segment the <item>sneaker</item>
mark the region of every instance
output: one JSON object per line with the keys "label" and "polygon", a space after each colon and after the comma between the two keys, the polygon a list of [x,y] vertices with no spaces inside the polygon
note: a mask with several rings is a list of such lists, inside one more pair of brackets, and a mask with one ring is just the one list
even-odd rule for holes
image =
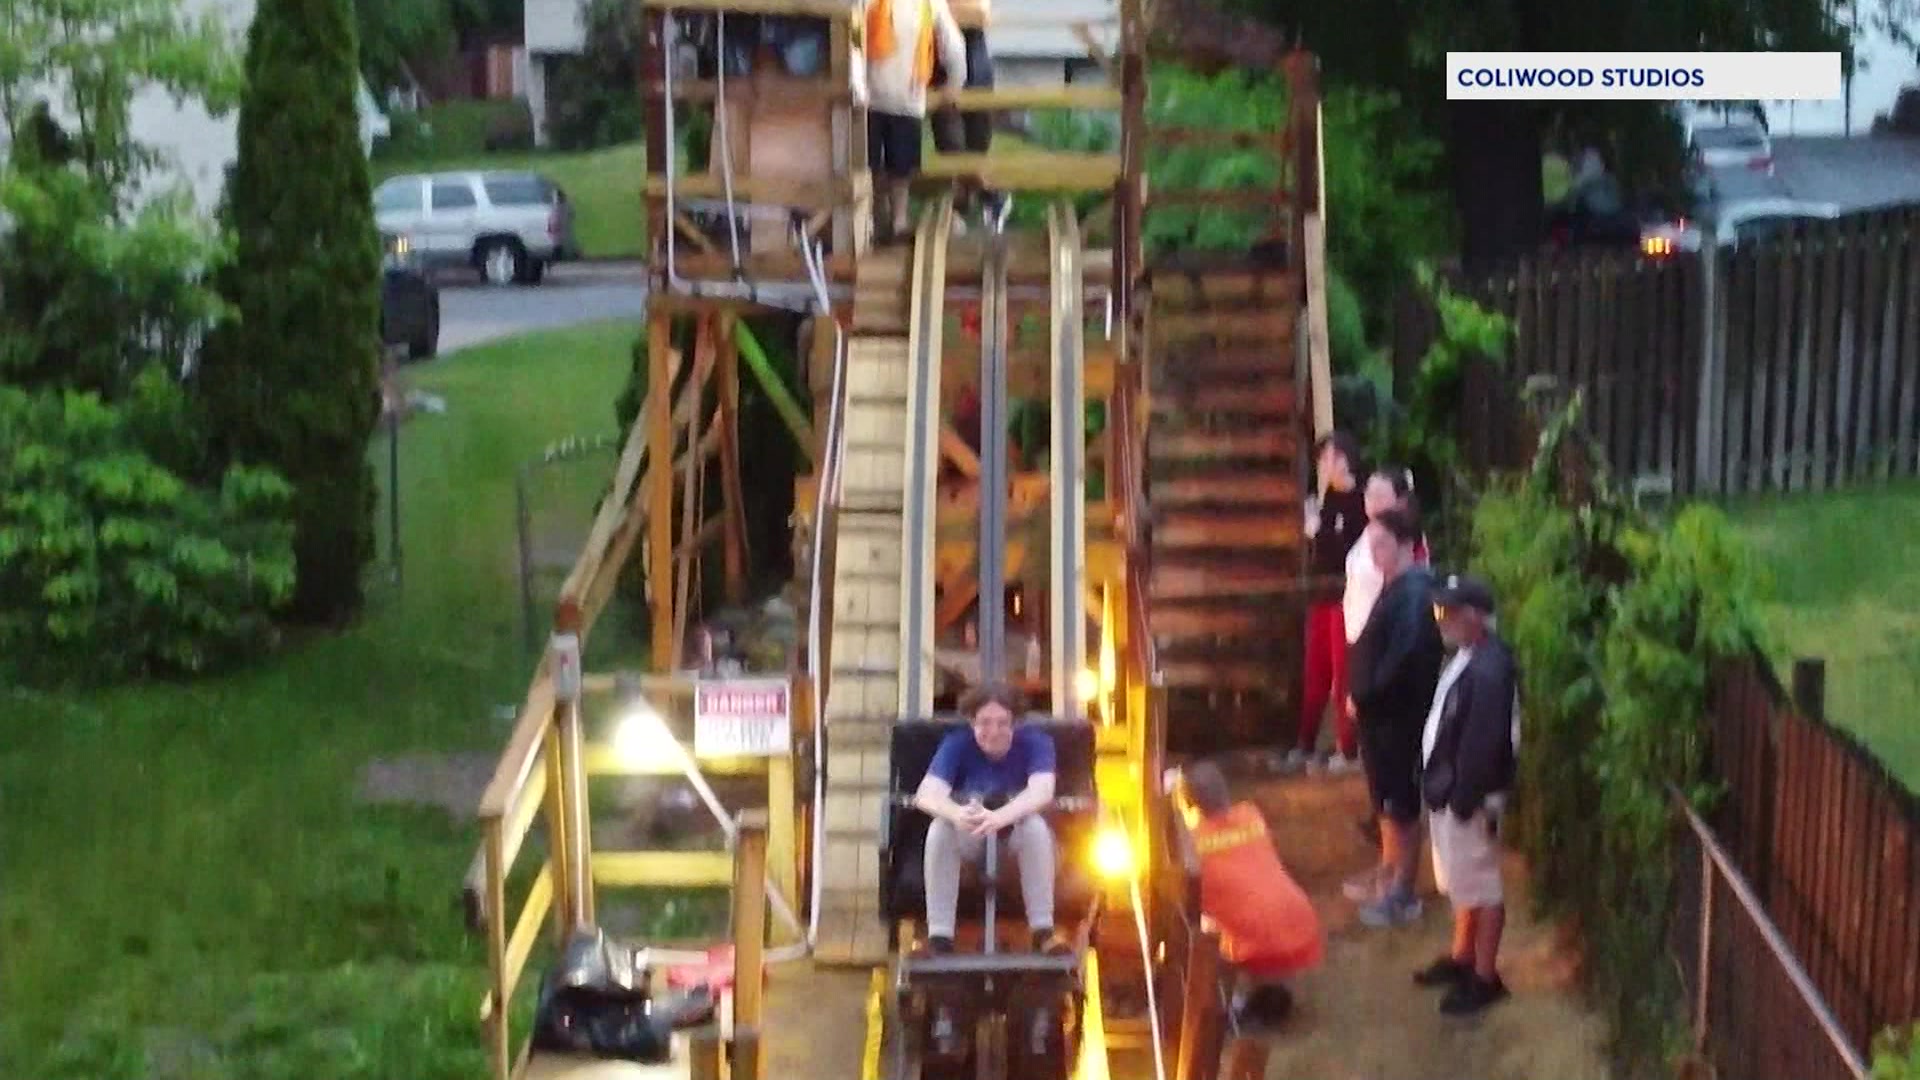
{"label": "sneaker", "polygon": [[1336,751],[1328,757],[1325,768],[1329,775],[1338,776],[1348,774],[1356,770],[1359,766],[1357,759]]}
{"label": "sneaker", "polygon": [[1418,920],[1423,910],[1422,902],[1409,892],[1386,891],[1371,902],[1360,906],[1358,917],[1363,924],[1371,928],[1380,929],[1406,926]]}
{"label": "sneaker", "polygon": [[1342,887],[1342,893],[1349,900],[1359,903],[1370,903],[1378,898],[1382,890],[1386,875],[1384,869],[1376,865],[1346,881]]}
{"label": "sneaker", "polygon": [[1281,768],[1287,772],[1299,772],[1306,768],[1311,758],[1308,752],[1299,748],[1295,748],[1288,751],[1281,762]]}
{"label": "sneaker", "polygon": [[1069,954],[1073,951],[1072,944],[1053,927],[1034,928],[1032,935],[1033,951],[1051,956],[1060,956]]}
{"label": "sneaker", "polygon": [[952,954],[955,950],[954,938],[947,936],[929,936],[923,944],[923,949],[926,954],[943,956]]}
{"label": "sneaker", "polygon": [[1415,972],[1412,977],[1414,983],[1419,986],[1429,988],[1453,988],[1472,975],[1471,966],[1450,956],[1440,957],[1427,966]]}
{"label": "sneaker", "polygon": [[1507,997],[1508,992],[1502,980],[1497,976],[1491,980],[1484,980],[1470,972],[1463,980],[1453,987],[1442,1000],[1439,1007],[1441,1014],[1452,1016],[1466,1016],[1478,1013]]}

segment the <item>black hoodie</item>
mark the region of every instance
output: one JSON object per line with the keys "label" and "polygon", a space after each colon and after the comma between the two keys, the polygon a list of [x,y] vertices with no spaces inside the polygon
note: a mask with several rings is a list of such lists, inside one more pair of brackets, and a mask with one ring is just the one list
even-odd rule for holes
{"label": "black hoodie", "polygon": [[1418,734],[1430,708],[1444,660],[1444,645],[1433,614],[1434,579],[1427,568],[1414,565],[1387,585],[1372,609],[1368,621],[1349,651],[1349,687],[1359,719],[1366,724],[1409,728]]}

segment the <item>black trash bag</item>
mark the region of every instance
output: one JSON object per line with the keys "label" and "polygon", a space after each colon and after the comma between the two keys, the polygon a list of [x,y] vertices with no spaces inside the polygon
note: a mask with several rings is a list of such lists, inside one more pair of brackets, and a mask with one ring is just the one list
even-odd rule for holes
{"label": "black trash bag", "polygon": [[597,928],[584,928],[574,933],[541,988],[534,1021],[533,1046],[536,1050],[583,1054],[656,1065],[670,1061],[673,1030],[709,1022],[714,1014],[713,994],[705,987],[657,1001],[653,999],[648,950],[613,941]]}

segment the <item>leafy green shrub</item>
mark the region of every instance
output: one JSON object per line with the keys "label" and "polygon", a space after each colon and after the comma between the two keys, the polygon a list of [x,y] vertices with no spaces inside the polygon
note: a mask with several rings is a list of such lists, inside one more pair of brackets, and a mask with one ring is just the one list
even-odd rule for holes
{"label": "leafy green shrub", "polygon": [[1635,509],[1597,468],[1577,432],[1580,398],[1548,424],[1532,471],[1482,494],[1473,513],[1475,563],[1503,599],[1502,628],[1522,665],[1524,711],[1518,837],[1535,877],[1535,900],[1546,912],[1573,917],[1586,935],[1593,988],[1611,1019],[1618,1052],[1632,1064],[1657,1062],[1676,1013],[1677,980],[1664,954],[1672,891],[1674,791],[1704,810],[1715,793],[1707,781],[1709,731],[1704,721],[1711,673],[1716,662],[1745,655],[1755,639],[1757,575],[1728,522],[1711,506],[1690,506],[1665,523]]}
{"label": "leafy green shrub", "polygon": [[1920,1022],[1903,1031],[1893,1027],[1884,1032],[1876,1042],[1870,1080],[1920,1080]]}
{"label": "leafy green shrub", "polygon": [[35,391],[0,387],[0,606],[0,669],[21,680],[96,679],[203,671],[255,652],[270,638],[270,615],[289,598],[293,583],[291,531],[284,518],[290,488],[271,472],[239,466],[227,469],[216,492],[199,489],[154,460],[141,446],[140,429],[158,417],[135,408],[115,408],[94,393]]}

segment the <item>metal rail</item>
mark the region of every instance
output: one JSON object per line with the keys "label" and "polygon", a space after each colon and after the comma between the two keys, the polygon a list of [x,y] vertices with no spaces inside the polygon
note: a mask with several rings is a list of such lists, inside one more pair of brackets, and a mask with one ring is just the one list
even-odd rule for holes
{"label": "metal rail", "polygon": [[1084,323],[1081,237],[1073,206],[1062,199],[1049,207],[1047,220],[1052,280],[1052,395],[1050,504],[1052,525],[1051,564],[1051,679],[1054,716],[1065,718],[1081,716],[1076,676],[1085,662],[1084,574],[1085,570],[1085,477],[1084,472],[1085,390],[1082,366]]}
{"label": "metal rail", "polygon": [[[1712,895],[1712,874],[1717,871],[1777,962],[1842,1063],[1856,1080],[1866,1080],[1870,1068],[1834,1015],[1767,912],[1765,905],[1757,896],[1713,832],[1677,789],[1669,788],[1669,793],[1678,811],[1699,842],[1703,855],[1703,906],[1701,936],[1703,953],[1711,943]],[[1700,998],[1698,1022],[1704,1030],[1709,968],[1703,963],[1700,974]]]}
{"label": "metal rail", "polygon": [[947,246],[951,233],[953,198],[948,192],[923,214],[914,245],[909,325],[908,461],[903,510],[901,655],[900,660],[900,715],[923,716],[931,713],[933,704],[934,626],[935,477],[939,453],[939,413]]}
{"label": "metal rail", "polygon": [[1007,239],[1003,233],[992,236],[982,275],[980,387],[980,492],[978,560],[978,629],[982,676],[985,681],[999,680],[1006,673],[1005,578],[1005,544],[1008,485],[1007,436],[1007,362],[1009,313],[1005,301],[1008,262]]}

